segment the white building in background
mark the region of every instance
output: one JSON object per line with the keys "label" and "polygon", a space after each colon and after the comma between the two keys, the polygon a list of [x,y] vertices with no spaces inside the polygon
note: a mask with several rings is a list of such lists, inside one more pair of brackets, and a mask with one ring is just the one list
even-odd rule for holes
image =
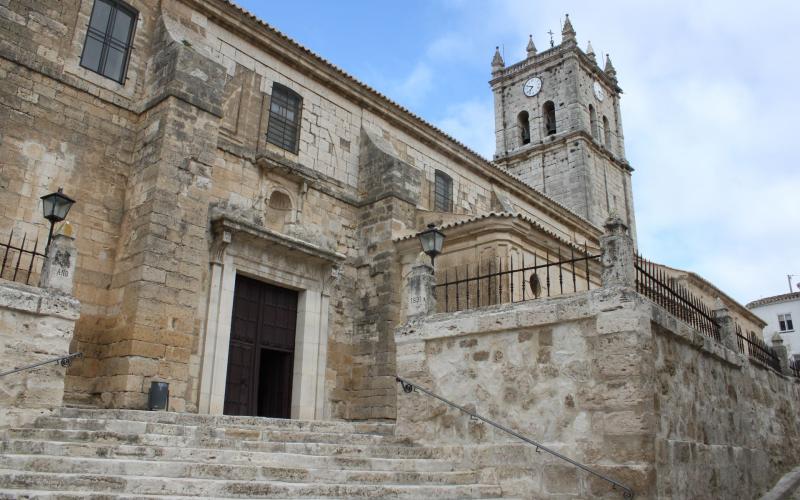
{"label": "white building in background", "polygon": [[763,331],[764,339],[769,343],[776,332],[780,334],[788,350],[789,357],[800,359],[800,314],[800,291],[758,299],[749,303],[745,306],[768,324]]}

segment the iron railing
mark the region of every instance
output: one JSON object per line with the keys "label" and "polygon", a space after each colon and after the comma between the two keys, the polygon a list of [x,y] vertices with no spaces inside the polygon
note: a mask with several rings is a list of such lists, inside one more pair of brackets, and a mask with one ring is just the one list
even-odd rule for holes
{"label": "iron railing", "polygon": [[67,367],[71,365],[72,361],[77,358],[83,358],[83,352],[77,352],[67,355],[50,359],[40,362],[12,369],[4,372],[0,372],[0,377],[1,377],[33,369],[50,364],[55,363],[63,367]]}
{"label": "iron railing", "polygon": [[632,499],[634,494],[632,489],[584,465],[506,427],[446,399],[426,389],[415,383],[396,376],[396,381],[402,386],[404,393],[411,393],[416,390],[442,402],[449,406],[458,410],[474,419],[479,420],[493,427],[519,439],[524,442],[534,446],[537,452],[541,450],[569,463],[582,470],[611,484],[613,488],[622,490],[624,498]]}
{"label": "iron railing", "polygon": [[0,266],[0,278],[30,284],[32,278],[40,273],[45,257],[44,248],[39,247],[39,240],[38,235],[35,239],[31,248],[31,241],[24,232],[21,239],[14,237],[14,231],[12,230],[9,235],[8,239],[0,240],[0,254],[2,254],[2,263]]}
{"label": "iron railing", "polygon": [[750,332],[746,336],[743,332],[741,327],[737,322],[736,331],[737,343],[740,353],[747,355],[751,359],[755,359],[781,373],[781,365],[780,360],[772,347],[771,347],[754,332]]}
{"label": "iron railing", "polygon": [[[569,258],[564,258],[560,250],[555,254],[546,253],[544,258],[534,253],[527,263],[524,254],[515,262],[514,256],[485,260],[471,266],[467,264],[446,269],[437,275],[436,295],[439,312],[452,312],[499,304],[520,302],[545,296],[547,297],[591,289],[593,276],[589,261],[600,259],[600,255],[589,255],[586,245],[581,255],[576,255],[575,248],[570,248]],[[595,287],[599,286],[599,276],[595,276]]]}
{"label": "iron railing", "polygon": [[636,287],[638,292],[665,309],[673,315],[701,332],[717,341],[721,340],[719,326],[712,314],[712,309],[685,287],[670,280],[664,271],[656,264],[637,255],[635,260],[636,278]]}

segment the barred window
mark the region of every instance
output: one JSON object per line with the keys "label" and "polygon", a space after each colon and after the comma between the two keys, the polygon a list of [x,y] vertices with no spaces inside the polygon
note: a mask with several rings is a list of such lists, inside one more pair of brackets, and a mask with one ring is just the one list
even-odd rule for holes
{"label": "barred window", "polygon": [[434,200],[434,211],[451,212],[452,210],[453,186],[452,178],[443,172],[437,170],[435,173]]}
{"label": "barred window", "polygon": [[128,5],[117,0],[95,0],[87,31],[80,63],[81,66],[120,83],[124,83],[132,44],[135,23],[138,13]]}
{"label": "barred window", "polygon": [[267,135],[268,142],[291,152],[297,152],[297,148],[300,125],[300,116],[302,99],[299,95],[283,85],[275,83],[272,90]]}
{"label": "barred window", "polygon": [[793,331],[794,329],[791,314],[782,314],[778,315],[779,325],[779,330],[783,332],[788,331]]}

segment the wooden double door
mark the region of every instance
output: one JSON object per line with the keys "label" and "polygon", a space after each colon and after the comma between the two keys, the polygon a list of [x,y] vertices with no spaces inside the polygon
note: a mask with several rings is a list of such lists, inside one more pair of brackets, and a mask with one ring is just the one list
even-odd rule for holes
{"label": "wooden double door", "polygon": [[298,295],[296,291],[285,289],[242,276],[237,274],[235,286],[225,394],[224,413],[228,415],[240,415],[290,418]]}

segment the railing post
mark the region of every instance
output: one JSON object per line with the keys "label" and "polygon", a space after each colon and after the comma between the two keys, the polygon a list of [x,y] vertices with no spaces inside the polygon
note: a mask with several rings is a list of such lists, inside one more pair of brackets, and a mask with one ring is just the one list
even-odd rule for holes
{"label": "railing post", "polygon": [[634,287],[636,278],[634,263],[635,258],[633,241],[624,222],[619,217],[613,216],[607,219],[604,225],[605,233],[601,236],[600,241],[602,252],[602,286],[609,286],[618,285]]}
{"label": "railing post", "polygon": [[66,294],[72,294],[77,256],[71,225],[66,224],[60,233],[54,236],[51,240],[43,266],[39,287],[58,291]]}
{"label": "railing post", "polygon": [[407,315],[408,319],[424,316],[433,313],[436,309],[434,268],[426,262],[417,262],[412,268],[407,281],[408,288]]}
{"label": "railing post", "polygon": [[775,332],[771,339],[772,347],[780,362],[781,373],[785,375],[790,375],[788,352],[783,340],[779,333]]}
{"label": "railing post", "polygon": [[735,352],[739,352],[736,337],[736,323],[730,311],[718,297],[714,304],[713,316],[719,328],[720,340],[723,345]]}

